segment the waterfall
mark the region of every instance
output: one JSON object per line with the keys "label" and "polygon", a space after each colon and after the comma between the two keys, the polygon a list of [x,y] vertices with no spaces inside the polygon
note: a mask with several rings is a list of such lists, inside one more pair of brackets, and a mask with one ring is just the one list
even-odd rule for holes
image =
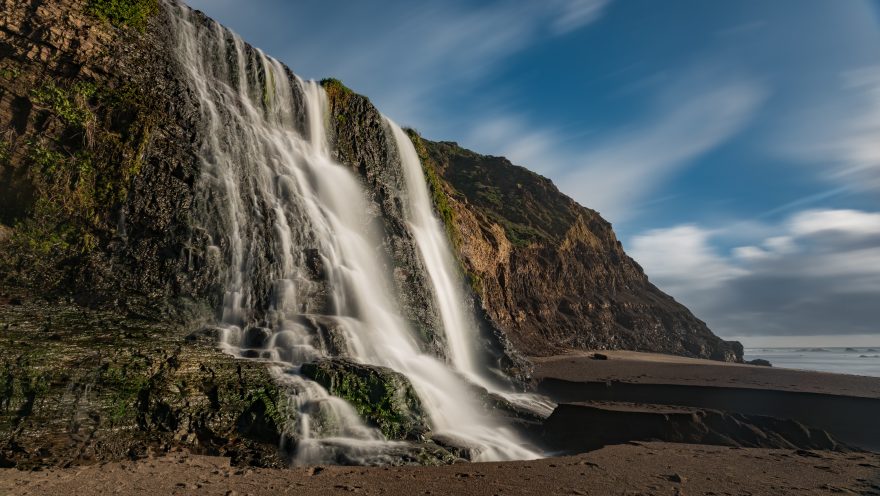
{"label": "waterfall", "polygon": [[471,314],[467,311],[458,266],[439,218],[435,215],[420,161],[414,146],[406,134],[396,123],[386,118],[386,122],[392,132],[403,170],[408,199],[407,218],[412,234],[424,261],[441,316],[444,334],[448,347],[448,354],[455,369],[470,381],[500,396],[517,405],[542,415],[549,415],[556,405],[545,398],[530,394],[513,393],[488,372],[487,364],[482,360],[475,344],[479,339],[477,326]]}
{"label": "waterfall", "polygon": [[[474,460],[530,459],[540,456],[483,406],[470,382],[485,386],[472,348],[477,346],[468,326],[459,326],[452,312],[463,312],[454,291],[440,287],[452,283],[432,274],[453,366],[423,350],[428,348],[402,315],[388,268],[393,266],[383,251],[383,233],[362,181],[348,168],[333,161],[327,135],[328,104],[325,92],[316,82],[300,80],[278,61],[245,44],[238,36],[180,4],[171,6],[181,66],[199,105],[201,176],[195,208],[196,223],[210,235],[213,256],[221,262],[224,291],[219,325],[223,349],[240,357],[267,361],[278,380],[289,386],[291,407],[296,411],[288,429],[296,444],[296,462],[317,463],[341,459],[354,463],[384,463],[404,443],[386,440],[380,431],[365,424],[353,406],[299,373],[303,364],[341,354],[354,362],[391,369],[406,377],[421,402],[432,436],[441,436],[469,449]],[[417,179],[406,171],[409,194],[418,180],[426,197],[416,200],[413,215],[432,216],[423,178]],[[428,267],[436,266],[435,257],[449,257],[448,248],[438,255],[425,250],[443,250],[446,244],[417,243]],[[314,321],[331,327],[344,344],[341,351],[327,346]],[[410,222],[416,239],[437,233],[421,233],[422,223]],[[400,154],[409,154],[409,149],[398,139]],[[410,157],[401,157],[401,164],[409,164]]]}

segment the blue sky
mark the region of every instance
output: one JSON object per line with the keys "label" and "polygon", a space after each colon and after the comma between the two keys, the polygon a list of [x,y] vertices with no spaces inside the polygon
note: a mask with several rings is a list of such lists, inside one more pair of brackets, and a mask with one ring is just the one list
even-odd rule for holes
{"label": "blue sky", "polygon": [[686,304],[720,334],[760,345],[792,336],[801,342],[880,343],[880,176],[880,9],[876,3],[856,0],[667,0],[547,0],[539,2],[397,1],[273,1],[192,0],[187,3],[207,13],[307,78],[336,77],[370,98],[385,114],[433,139],[452,140],[481,153],[501,155],[551,178],[565,193],[609,218],[630,254],[643,265],[654,282]]}

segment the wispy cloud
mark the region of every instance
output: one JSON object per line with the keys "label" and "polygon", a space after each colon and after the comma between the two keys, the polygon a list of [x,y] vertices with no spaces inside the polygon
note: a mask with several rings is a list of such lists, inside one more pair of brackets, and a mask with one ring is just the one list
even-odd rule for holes
{"label": "wispy cloud", "polygon": [[688,305],[717,332],[729,336],[858,334],[880,335],[880,308],[876,303],[880,288],[880,213],[855,210],[808,210],[793,215],[780,224],[767,227],[775,233],[755,243],[738,247],[725,254],[717,250],[713,242],[717,231],[694,225],[687,225],[649,231],[633,239],[631,253],[657,285]]}
{"label": "wispy cloud", "polygon": [[694,292],[714,289],[730,279],[743,276],[746,272],[737,267],[724,257],[713,250],[710,244],[711,232],[696,225],[687,224],[665,229],[651,230],[632,239],[630,253],[643,267],[654,281],[659,283],[663,289],[674,295],[689,295]]}
{"label": "wispy cloud", "polygon": [[[307,77],[339,77],[377,102],[382,110],[404,124],[431,123],[434,115],[443,111],[435,107],[444,95],[448,96],[488,75],[511,56],[545,38],[563,35],[600,20],[611,0],[549,0],[540,2],[492,2],[479,7],[456,1],[413,4],[409,2],[391,1],[379,7],[361,2],[353,3],[340,11],[338,22],[320,26],[294,23],[286,33],[289,50],[274,55],[291,64],[295,72],[304,72]],[[223,6],[231,13],[242,7]],[[197,6],[206,0],[191,0]]]}
{"label": "wispy cloud", "polygon": [[576,169],[564,174],[560,180],[563,190],[578,200],[597,209],[615,222],[626,220],[636,213],[633,207],[645,201],[647,195],[664,184],[665,180],[695,159],[723,143],[742,129],[755,114],[765,96],[765,90],[755,82],[745,81],[723,81],[714,86],[695,88],[688,97],[662,106],[649,119],[632,130],[621,132],[593,145],[591,150],[579,158]]}
{"label": "wispy cloud", "polygon": [[655,108],[625,129],[592,135],[580,140],[576,148],[570,145],[564,132],[535,125],[527,125],[525,119],[504,114],[475,125],[468,141],[507,156],[516,163],[527,166],[554,178],[562,190],[581,203],[597,210],[613,222],[625,221],[638,213],[639,206],[648,203],[650,194],[662,187],[665,180],[704,154],[725,142],[745,127],[757,112],[767,93],[761,84],[746,78],[698,78],[694,84],[689,76],[697,70],[690,70],[659,94]]}
{"label": "wispy cloud", "polygon": [[611,1],[609,0],[567,0],[561,3],[561,13],[556,19],[553,24],[553,28],[557,33],[564,34],[584,26],[596,20],[601,16],[603,11]]}
{"label": "wispy cloud", "polygon": [[826,178],[855,192],[880,192],[880,101],[880,65],[848,71],[841,75],[841,96],[831,101],[827,101],[795,115],[796,122],[791,125],[782,141],[785,153],[803,162],[816,166]]}

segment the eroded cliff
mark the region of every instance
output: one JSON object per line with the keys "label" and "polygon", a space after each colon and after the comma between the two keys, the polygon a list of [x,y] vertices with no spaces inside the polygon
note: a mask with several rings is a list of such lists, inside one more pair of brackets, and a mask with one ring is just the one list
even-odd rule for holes
{"label": "eroded cliff", "polygon": [[623,349],[660,352],[730,361],[742,360],[742,345],[721,340],[685,307],[650,283],[642,268],[625,253],[610,224],[596,212],[577,203],[560,192],[550,180],[510,163],[506,158],[480,155],[449,142],[431,142],[412,132],[438,207],[471,285],[488,317],[508,335],[517,350],[530,355],[547,355],[570,349]]}

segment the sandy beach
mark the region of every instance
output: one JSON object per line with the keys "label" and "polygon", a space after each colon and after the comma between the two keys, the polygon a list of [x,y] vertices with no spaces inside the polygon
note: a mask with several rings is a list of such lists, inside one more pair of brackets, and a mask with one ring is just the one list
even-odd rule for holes
{"label": "sandy beach", "polygon": [[293,468],[289,470],[236,468],[228,466],[228,459],[179,454],[156,459],[35,472],[0,470],[0,493],[25,495],[56,494],[86,495],[101,494],[151,495],[156,494],[257,495],[295,494],[300,495],[342,494],[387,495],[563,495],[599,495],[616,494],[691,495],[880,494],[880,455],[874,454],[727,448],[661,443],[641,443],[607,447],[587,454],[531,461],[463,464],[439,467],[396,467],[392,468],[326,467]]}
{"label": "sandy beach", "polygon": [[[577,382],[613,381],[637,384],[659,384],[743,388],[841,395],[856,397],[880,398],[880,378],[758,366],[691,358],[662,354],[615,350],[594,352],[580,351],[548,357],[534,357],[530,359],[535,365],[534,376],[536,380],[555,379]],[[606,356],[608,360],[598,360],[591,358],[597,353]]]}

